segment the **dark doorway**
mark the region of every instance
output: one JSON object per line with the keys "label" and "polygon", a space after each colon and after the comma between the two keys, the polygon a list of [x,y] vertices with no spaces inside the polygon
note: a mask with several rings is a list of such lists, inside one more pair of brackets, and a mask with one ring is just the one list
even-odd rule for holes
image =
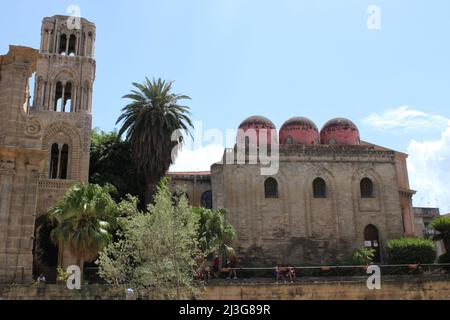
{"label": "dark doorway", "polygon": [[369,225],[365,228],[364,233],[365,247],[367,248],[371,248],[375,250],[374,260],[373,262],[377,263],[381,262],[381,254],[380,247],[379,234],[378,230],[375,226],[371,225]]}

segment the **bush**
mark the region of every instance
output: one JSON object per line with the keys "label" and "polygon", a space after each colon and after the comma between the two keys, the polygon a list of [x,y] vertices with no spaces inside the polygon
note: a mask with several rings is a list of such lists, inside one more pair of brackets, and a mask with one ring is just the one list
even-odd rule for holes
{"label": "bush", "polygon": [[[450,262],[450,252],[448,252],[441,255],[438,260],[438,263],[443,264],[449,264]],[[450,266],[446,266],[442,268],[448,272],[450,272]]]}
{"label": "bush", "polygon": [[401,238],[403,239],[392,240],[388,241],[387,248],[388,246],[389,259],[390,264],[425,264],[434,263],[436,256],[436,252],[435,247],[433,241],[424,239],[416,238]]}
{"label": "bush", "polygon": [[352,257],[352,264],[357,266],[361,266],[370,265],[372,262],[375,254],[375,250],[370,248],[359,248],[354,251]]}

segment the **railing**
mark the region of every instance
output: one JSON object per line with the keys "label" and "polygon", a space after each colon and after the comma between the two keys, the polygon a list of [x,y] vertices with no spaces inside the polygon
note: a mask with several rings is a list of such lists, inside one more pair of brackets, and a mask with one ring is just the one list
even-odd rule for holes
{"label": "railing", "polygon": [[[368,266],[312,266],[290,267],[290,269],[295,271],[295,277],[298,282],[318,281],[349,281],[361,279],[366,279],[370,274],[367,273]],[[196,273],[196,280],[203,281],[226,280],[231,282],[236,274],[239,281],[251,283],[277,281],[276,267],[250,267],[222,268],[217,273],[213,273],[211,267],[207,267]],[[414,264],[378,265],[380,269],[382,277],[388,277],[406,280],[423,277],[437,279],[448,279],[450,282],[450,263],[444,264]],[[92,284],[105,284],[98,274],[99,267],[85,267],[83,277],[86,282]],[[8,273],[7,281],[2,280],[3,283],[23,283],[25,268],[19,267]],[[55,271],[48,269],[43,273],[46,278],[46,284],[55,284],[57,281],[53,275]],[[288,267],[280,267],[280,273],[282,280],[290,280]]]}

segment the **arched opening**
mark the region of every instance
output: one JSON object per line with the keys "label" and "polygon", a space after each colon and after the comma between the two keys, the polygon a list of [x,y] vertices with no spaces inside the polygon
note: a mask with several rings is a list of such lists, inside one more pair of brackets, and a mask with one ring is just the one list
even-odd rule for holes
{"label": "arched opening", "polygon": [[65,87],[64,94],[64,99],[63,112],[72,112],[72,83],[70,82],[68,82]]}
{"label": "arched opening", "polygon": [[63,104],[63,87],[62,83],[58,81],[56,84],[55,94],[54,105],[53,111],[58,112],[59,112],[62,110]]}
{"label": "arched opening", "polygon": [[381,262],[381,253],[380,248],[379,233],[377,228],[373,225],[369,225],[365,228],[364,233],[364,240],[365,246],[366,248],[370,248],[374,250],[374,257],[373,262],[377,263]]}
{"label": "arched opening", "polygon": [[326,183],[322,178],[316,178],[313,182],[313,192],[314,198],[326,198],[327,194],[327,190]]}
{"label": "arched opening", "polygon": [[360,185],[361,197],[364,198],[371,198],[374,196],[373,183],[369,178],[365,178],[361,180]]}
{"label": "arched opening", "polygon": [[266,179],[264,187],[265,187],[265,198],[277,198],[279,197],[278,186],[278,182],[273,178],[270,178]]}
{"label": "arched opening", "polygon": [[33,247],[33,274],[36,279],[40,274],[44,274],[47,281],[53,283],[56,279],[56,271],[58,264],[58,248],[52,241],[50,235],[53,228],[53,225],[47,215],[42,215],[35,221],[35,231]]}
{"label": "arched opening", "polygon": [[75,56],[76,54],[76,44],[77,40],[75,35],[71,35],[69,39],[68,55],[71,56]]}
{"label": "arched opening", "polygon": [[67,144],[65,144],[62,149],[61,151],[60,164],[60,170],[59,179],[65,180],[66,178],[67,180],[68,159],[69,157],[69,148]]}
{"label": "arched opening", "polygon": [[50,179],[57,179],[58,173],[58,166],[59,154],[59,150],[58,143],[57,145],[56,143],[52,145],[50,159],[49,178]]}
{"label": "arched opening", "polygon": [[207,191],[203,193],[201,197],[201,204],[203,208],[208,209],[212,209],[213,207],[213,202],[212,191]]}
{"label": "arched opening", "polygon": [[59,49],[58,53],[62,55],[66,55],[67,39],[67,37],[64,33],[62,36],[61,34],[60,41]]}

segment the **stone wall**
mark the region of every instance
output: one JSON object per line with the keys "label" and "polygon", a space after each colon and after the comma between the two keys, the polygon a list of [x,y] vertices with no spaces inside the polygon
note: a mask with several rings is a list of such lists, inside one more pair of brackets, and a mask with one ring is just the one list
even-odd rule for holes
{"label": "stone wall", "polygon": [[[278,182],[278,198],[266,198],[264,188],[266,177],[261,174],[261,164],[217,164],[212,167],[211,178],[215,208],[225,208],[229,210],[229,219],[237,230],[238,238],[235,244],[241,258],[253,262],[257,259],[263,259],[265,263],[304,264],[333,264],[338,261],[344,263],[351,255],[352,250],[365,245],[364,231],[367,226],[372,225],[378,229],[382,261],[385,256],[384,246],[389,239],[402,237],[404,233],[401,202],[395,155],[393,151],[376,150],[370,146],[281,146],[280,151],[279,172],[273,176]],[[317,177],[326,181],[327,189],[325,198],[315,198],[313,194],[313,182]],[[373,197],[361,198],[360,181],[364,178],[370,178],[374,185]]]}
{"label": "stone wall", "polygon": [[[383,281],[381,290],[368,290],[364,281],[360,280],[342,282],[334,281],[312,282],[282,285],[270,284],[233,284],[211,285],[204,289],[206,300],[450,300],[450,282],[448,278],[439,280],[425,279],[419,279]],[[15,287],[5,286],[0,286],[0,300],[111,300],[121,300],[126,298],[125,293],[120,290],[96,286],[89,286],[79,291],[70,291],[65,286],[49,285],[41,288],[36,285]]]}

